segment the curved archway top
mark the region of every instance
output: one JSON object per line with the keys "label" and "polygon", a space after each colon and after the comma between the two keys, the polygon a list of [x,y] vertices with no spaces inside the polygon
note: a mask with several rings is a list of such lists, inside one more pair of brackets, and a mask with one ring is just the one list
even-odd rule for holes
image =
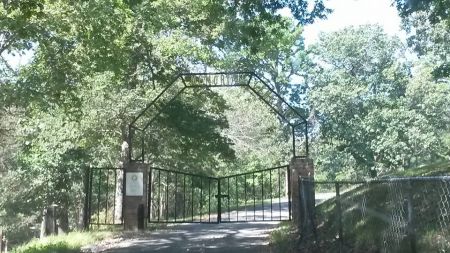
{"label": "curved archway top", "polygon": [[[130,150],[130,159],[136,161],[144,161],[145,152],[144,149],[144,136],[140,137],[140,142],[136,143],[136,132],[144,133],[164,110],[164,109],[187,89],[194,88],[236,87],[246,87],[263,102],[287,124],[292,127],[293,143],[293,151],[294,157],[296,156],[295,147],[296,126],[304,125],[303,132],[306,141],[305,146],[306,155],[308,155],[308,130],[306,118],[273,89],[259,76],[255,72],[247,71],[238,71],[236,72],[183,73],[177,75],[174,80],[161,91],[132,121],[129,126]],[[140,152],[135,152],[139,150],[131,150],[136,146],[140,146]],[[139,158],[133,158],[133,156],[139,156]]]}

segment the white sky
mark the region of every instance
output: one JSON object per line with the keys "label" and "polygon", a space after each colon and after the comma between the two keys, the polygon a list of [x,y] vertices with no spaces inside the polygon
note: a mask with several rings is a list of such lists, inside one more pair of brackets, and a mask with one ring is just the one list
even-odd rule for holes
{"label": "white sky", "polygon": [[376,24],[380,24],[389,35],[396,35],[403,39],[406,37],[400,27],[401,21],[396,9],[392,4],[393,0],[327,0],[324,4],[334,12],[330,14],[327,19],[317,21],[311,25],[306,26],[304,31],[305,43],[307,46],[317,41],[320,33],[323,32],[330,32],[338,30],[351,25]]}

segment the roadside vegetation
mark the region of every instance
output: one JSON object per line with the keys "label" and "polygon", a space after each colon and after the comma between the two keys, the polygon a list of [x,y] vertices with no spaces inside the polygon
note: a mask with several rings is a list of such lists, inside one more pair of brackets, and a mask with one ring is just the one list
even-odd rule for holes
{"label": "roadside vegetation", "polygon": [[72,232],[64,235],[52,236],[47,237],[41,240],[35,239],[29,242],[17,247],[11,251],[14,253],[56,253],[80,253],[83,246],[86,246],[102,240],[114,237],[115,233],[103,231],[104,232]]}
{"label": "roadside vegetation", "polygon": [[278,228],[271,232],[270,237],[270,248],[272,253],[290,253],[297,252],[298,243],[299,239],[299,235],[297,231],[297,228],[292,222],[286,221],[280,224]]}
{"label": "roadside vegetation", "polygon": [[[307,1],[215,0],[93,0],[89,1],[3,0],[0,4],[0,229],[7,234],[9,245],[13,248],[35,237],[42,221],[43,210],[57,204],[60,229],[68,232],[83,228],[85,189],[89,189],[87,168],[119,168],[129,161],[130,134],[136,137],[129,129],[130,123],[179,73],[213,71],[253,71],[263,78],[270,89],[277,91],[278,97],[265,90],[264,94],[278,112],[289,112],[281,101],[281,96],[308,121],[309,135],[294,131],[272,110],[249,91],[238,88],[224,92],[209,87],[205,89],[188,89],[159,112],[150,111],[156,115],[139,145],[145,146],[144,158],[156,167],[211,176],[222,176],[287,164],[292,155],[291,133],[299,144],[305,144],[309,136],[309,156],[314,160],[316,180],[364,179],[390,175],[414,175],[413,167],[450,160],[450,22],[447,0],[391,1],[397,8],[408,41],[389,35],[380,25],[353,26],[321,35],[314,44],[305,47],[304,26],[326,18],[331,11],[324,0]],[[123,174],[116,177],[98,178],[98,195],[107,192],[114,196],[114,213],[96,209],[98,216],[117,220],[121,218],[121,187]],[[54,241],[70,250],[74,244]],[[201,192],[201,187],[194,185],[195,190]],[[25,56],[21,65],[19,56]]]}
{"label": "roadside vegetation", "polygon": [[[353,187],[341,194],[341,199],[343,211],[343,230],[344,250],[351,252],[375,252],[386,239],[383,236],[387,228],[383,218],[390,218],[390,206],[392,202],[387,199],[389,195],[389,186],[385,184],[379,185],[376,184],[367,189],[367,185]],[[299,248],[304,252],[319,252],[326,253],[339,252],[339,240],[337,236],[338,226],[338,216],[336,212],[336,198],[330,198],[316,206],[317,241],[311,236],[309,240],[300,241],[300,235],[293,223],[284,223],[271,234],[271,243],[278,252],[296,252]],[[411,194],[414,202],[413,206],[418,218],[415,222],[416,244],[418,252],[449,252],[450,244],[448,231],[442,231],[441,220],[437,218],[438,212],[437,208],[429,208],[433,206],[438,206],[442,200],[446,204],[439,193],[441,185],[424,183],[412,188]],[[394,173],[385,177],[404,177],[435,176],[450,175],[450,162],[445,162],[420,167],[401,173]],[[396,252],[410,252],[410,240],[403,238]],[[361,206],[362,202],[372,210],[364,216],[361,215]],[[352,204],[345,206],[346,201]],[[392,247],[390,244],[385,247]]]}

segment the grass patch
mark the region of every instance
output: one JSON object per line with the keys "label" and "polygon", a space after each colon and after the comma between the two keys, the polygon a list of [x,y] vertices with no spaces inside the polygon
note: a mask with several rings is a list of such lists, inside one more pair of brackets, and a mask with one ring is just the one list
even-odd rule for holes
{"label": "grass patch", "polygon": [[270,234],[270,238],[271,252],[276,253],[291,253],[296,252],[296,243],[298,240],[298,235],[296,227],[291,221],[285,221],[280,224],[279,227]]}
{"label": "grass patch", "polygon": [[412,169],[407,169],[403,171],[394,173],[389,175],[391,177],[400,176],[398,177],[405,176],[403,177],[418,176],[431,176],[444,175],[448,175],[450,172],[450,162],[442,162],[433,164],[430,165],[422,166]]}
{"label": "grass patch", "polygon": [[[386,249],[392,252],[406,253],[411,251],[410,239],[406,231],[407,204],[406,199],[410,196],[413,213],[413,221],[418,252],[450,252],[450,233],[448,229],[449,224],[441,222],[443,218],[439,216],[448,209],[448,203],[443,194],[449,190],[450,186],[439,181],[417,181],[408,186],[408,183],[384,183],[362,184],[350,186],[345,184],[341,185],[341,219],[343,227],[343,245],[342,252],[381,252]],[[325,253],[338,252],[339,246],[339,218],[335,198],[331,198],[318,205],[316,209],[316,223],[318,234],[318,241],[314,244],[320,248],[319,252]],[[450,175],[450,162],[444,162],[420,167],[391,174],[387,177],[410,177],[427,176]],[[402,212],[402,220],[396,220],[398,224],[391,224],[392,215],[397,215]],[[342,190],[347,187],[348,191]]]}
{"label": "grass patch", "polygon": [[114,236],[114,232],[99,231],[101,232],[72,232],[64,235],[52,236],[47,237],[41,240],[35,239],[12,250],[12,253],[73,253],[77,253],[81,252],[82,247],[104,239],[109,238]]}

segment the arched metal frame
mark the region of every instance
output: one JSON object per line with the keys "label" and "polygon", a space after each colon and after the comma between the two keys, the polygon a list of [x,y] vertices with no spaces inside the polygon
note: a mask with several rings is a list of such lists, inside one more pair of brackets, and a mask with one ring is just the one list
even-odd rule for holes
{"label": "arched metal frame", "polygon": [[[280,95],[268,85],[266,81],[253,72],[215,72],[211,73],[181,73],[167,86],[163,89],[153,101],[147,105],[143,111],[129,124],[129,153],[130,161],[139,162],[145,162],[145,132],[170,103],[174,101],[185,89],[192,88],[236,87],[246,87],[250,90],[285,122],[292,128],[292,139],[293,157],[304,157],[309,155],[308,131],[308,124],[306,118],[302,115]],[[305,138],[305,155],[299,155],[296,152],[296,137],[299,126],[303,126],[303,134]],[[141,145],[139,152],[135,152],[137,142]],[[282,111],[278,110],[281,105]]]}

